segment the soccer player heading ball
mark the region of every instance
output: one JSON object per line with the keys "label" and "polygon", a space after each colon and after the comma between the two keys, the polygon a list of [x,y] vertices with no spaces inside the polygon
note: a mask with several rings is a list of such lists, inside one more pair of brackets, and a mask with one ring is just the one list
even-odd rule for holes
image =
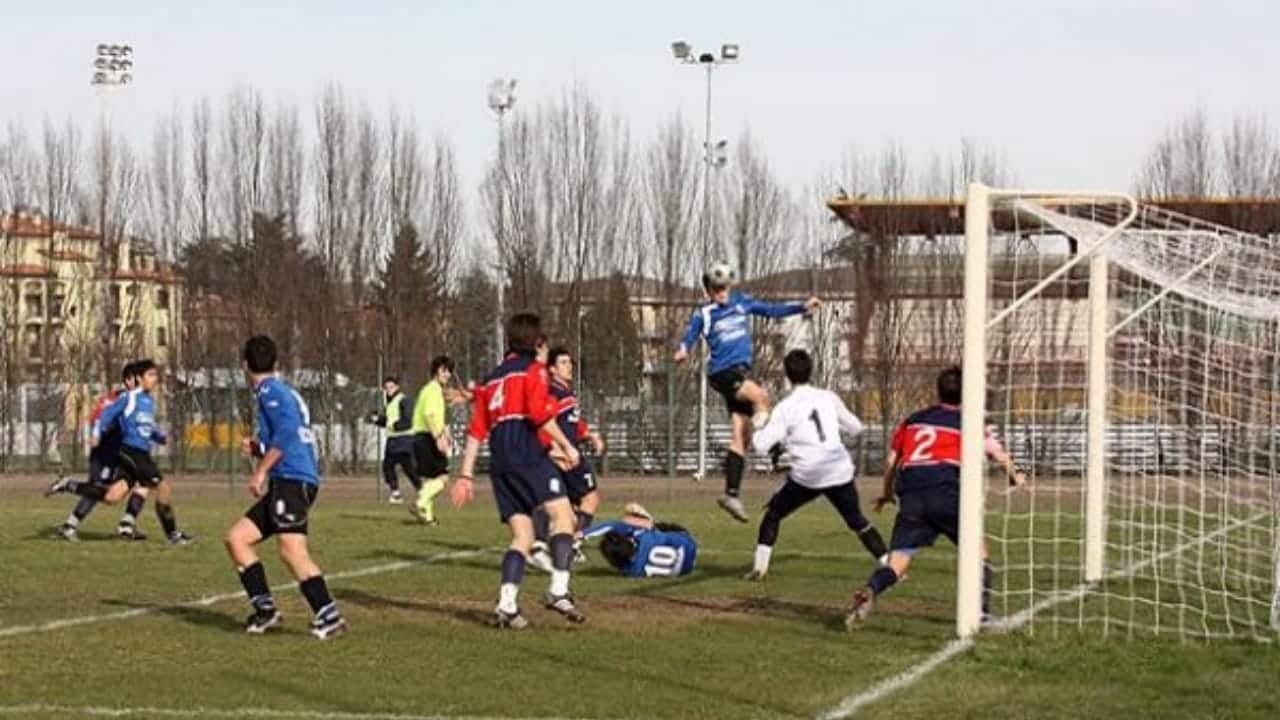
{"label": "soccer player heading ball", "polygon": [[703,285],[710,302],[696,309],[674,358],[676,363],[683,363],[695,342],[701,337],[707,344],[710,356],[707,366],[708,384],[724,398],[732,423],[732,436],[725,458],[725,493],[718,501],[719,506],[740,522],[748,522],[749,518],[739,496],[745,467],[745,454],[753,427],[758,430],[768,421],[769,399],[764,388],[750,377],[753,357],[750,315],[778,318],[815,311],[821,304],[820,298],[811,297],[803,303],[768,303],[731,289],[736,282],[735,272],[726,262],[716,262],[703,275]]}

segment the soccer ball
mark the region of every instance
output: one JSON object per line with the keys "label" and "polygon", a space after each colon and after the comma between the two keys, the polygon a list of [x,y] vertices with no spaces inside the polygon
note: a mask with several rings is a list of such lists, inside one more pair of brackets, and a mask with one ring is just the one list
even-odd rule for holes
{"label": "soccer ball", "polygon": [[709,267],[703,275],[703,283],[705,288],[709,290],[714,287],[730,287],[735,284],[737,279],[735,271],[728,263],[722,262],[716,262]]}

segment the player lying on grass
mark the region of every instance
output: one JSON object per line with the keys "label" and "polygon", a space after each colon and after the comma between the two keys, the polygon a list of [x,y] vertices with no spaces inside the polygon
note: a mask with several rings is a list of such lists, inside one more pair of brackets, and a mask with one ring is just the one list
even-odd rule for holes
{"label": "player lying on grass", "polygon": [[688,530],[674,523],[656,522],[651,514],[639,503],[628,503],[620,520],[602,523],[587,529],[585,535],[587,539],[601,537],[600,549],[607,562],[624,576],[636,578],[684,576],[694,570],[697,553],[697,542]]}
{"label": "player lying on grass", "polygon": [[763,427],[768,418],[769,402],[766,390],[750,377],[753,354],[751,331],[751,315],[778,318],[813,311],[822,304],[818,298],[812,297],[803,303],[767,303],[731,289],[735,281],[733,269],[725,263],[716,263],[703,274],[703,285],[710,302],[695,310],[683,339],[674,356],[675,362],[683,364],[697,339],[704,338],[709,350],[707,369],[709,386],[724,398],[732,422],[732,437],[724,459],[725,493],[717,501],[720,507],[740,522],[748,523],[749,517],[739,496],[745,468],[745,455],[752,429]]}
{"label": "player lying on grass", "polygon": [[[553,569],[544,605],[574,624],[586,619],[577,607],[569,590],[575,517],[559,472],[576,466],[580,460],[577,448],[569,442],[557,423],[555,403],[549,395],[547,369],[535,356],[541,333],[540,317],[531,313],[518,313],[509,320],[506,333],[511,351],[474,392],[472,415],[458,479],[451,490],[451,500],[457,508],[474,498],[473,474],[481,442],[488,440],[490,448],[490,475],[500,521],[510,529],[510,545],[503,557],[498,601],[494,613],[495,626],[520,630],[528,625],[519,608],[519,593],[534,538],[531,514],[543,506],[550,517],[551,533],[549,543]],[[551,442],[550,450],[542,443],[539,430]]]}
{"label": "player lying on grass", "polygon": [[761,581],[767,576],[771,556],[782,521],[792,513],[820,496],[825,496],[877,563],[885,562],[887,550],[879,533],[861,511],[855,482],[856,474],[852,460],[841,439],[840,431],[854,437],[863,430],[863,425],[835,393],[809,385],[813,367],[812,359],[806,351],[797,349],[789,352],[784,359],[784,370],[793,391],[774,408],[766,426],[755,433],[753,441],[756,451],[762,452],[777,443],[783,444],[791,458],[790,470],[782,486],[770,499],[760,525],[753,569],[747,574],[746,580]]}
{"label": "player lying on grass", "polygon": [[[861,624],[871,613],[877,598],[907,573],[914,555],[922,548],[931,546],[940,533],[957,544],[959,517],[959,480],[961,460],[961,410],[962,375],[960,367],[950,367],[937,377],[937,404],[913,413],[895,430],[883,480],[883,493],[873,504],[877,513],[887,504],[898,503],[898,513],[893,526],[888,564],[874,571],[864,588],[856,592],[845,626],[851,629]],[[1003,468],[1011,486],[1025,486],[1026,478],[997,440],[988,433],[984,442],[985,454]],[[982,604],[983,619],[989,618],[992,569],[988,560],[988,549],[984,539],[980,550],[983,561]]]}
{"label": "player lying on grass", "polygon": [[[116,481],[108,485],[97,482],[86,482],[65,478],[55,481],[46,492],[46,496],[58,493],[72,493],[111,505],[119,502],[134,488],[144,497],[147,490],[156,489],[156,513],[168,541],[175,545],[185,545],[192,541],[192,537],[178,530],[171,501],[172,493],[171,484],[164,479],[151,455],[152,443],[165,444],[168,438],[156,425],[155,406],[152,394],[159,382],[159,370],[153,361],[145,359],[135,363],[136,386],[107,407],[95,426],[91,439],[91,448],[101,444],[103,435],[118,427],[121,436]],[[128,510],[121,522],[132,524],[133,518]]]}
{"label": "player lying on grass", "polygon": [[255,336],[247,341],[242,351],[242,366],[257,401],[257,441],[246,438],[241,452],[258,459],[249,481],[249,492],[257,500],[228,531],[223,541],[254,611],[245,622],[245,633],[262,634],[283,620],[270,591],[265,570],[254,547],[266,538],[276,536],[279,554],[295,579],[313,614],[311,634],[322,641],[345,631],[347,626],[330,594],[321,569],[310,557],[308,545],[309,511],[314,504],[320,484],[317,449],[306,404],[294,388],[276,376],[277,348],[269,337]]}
{"label": "player lying on grass", "polygon": [[[547,351],[547,362],[550,376],[549,391],[556,404],[557,422],[562,432],[579,450],[581,460],[578,465],[561,473],[567,495],[574,509],[577,520],[575,531],[575,560],[583,559],[580,549],[583,531],[592,523],[600,502],[600,495],[589,460],[582,453],[582,443],[590,442],[597,454],[603,454],[605,448],[603,439],[599,433],[593,432],[581,416],[581,411],[572,387],[575,365],[572,357],[565,347],[558,347]],[[548,542],[549,534],[549,517],[541,508],[533,514],[535,538],[530,560],[535,567],[546,572],[551,570]]]}
{"label": "player lying on grass", "polygon": [[[117,422],[109,431],[99,433],[100,439],[96,446],[91,447],[88,458],[87,482],[110,486],[115,482],[122,436]],[[110,389],[99,398],[89,416],[90,428],[96,427],[103,412],[121,396],[134,388],[137,380],[135,369],[136,363],[131,361],[123,367],[121,378],[122,390]],[[126,539],[145,540],[147,535],[136,528],[136,517],[144,505],[147,492],[142,488],[134,488],[117,529],[117,534]],[[79,540],[78,528],[100,501],[82,495],[57,532],[63,539],[74,542]]]}

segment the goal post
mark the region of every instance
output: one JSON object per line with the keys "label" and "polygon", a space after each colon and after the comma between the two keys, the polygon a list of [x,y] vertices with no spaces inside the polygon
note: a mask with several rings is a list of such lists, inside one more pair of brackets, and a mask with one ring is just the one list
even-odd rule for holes
{"label": "goal post", "polygon": [[[1280,623],[1280,238],[1262,238],[1147,205],[1124,194],[1004,191],[973,183],[966,198],[961,486],[956,632],[966,638],[982,628],[982,546],[989,548],[994,574],[990,624],[1008,629],[1100,629],[1104,633],[1173,635],[1183,638],[1248,637],[1273,639]],[[983,436],[989,431],[999,438],[1032,480],[1028,490],[1009,491],[987,477]]]}

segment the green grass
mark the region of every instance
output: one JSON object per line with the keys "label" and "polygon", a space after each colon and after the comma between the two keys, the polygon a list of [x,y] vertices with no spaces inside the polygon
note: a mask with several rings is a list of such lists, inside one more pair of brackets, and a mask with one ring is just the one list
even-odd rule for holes
{"label": "green grass", "polygon": [[[917,664],[953,639],[954,553],[948,545],[919,556],[910,577],[882,602],[866,628],[845,634],[840,617],[850,595],[871,570],[870,559],[824,503],[815,503],[785,523],[769,582],[745,583],[756,529],[731,522],[714,507],[707,489],[680,484],[670,493],[665,478],[604,485],[609,509],[633,499],[693,529],[703,550],[696,573],[684,579],[635,581],[615,577],[594,552],[574,583],[589,624],[574,629],[535,605],[547,580],[531,569],[523,604],[534,627],[522,633],[502,633],[484,625],[496,592],[498,549],[505,541],[486,490],[460,514],[444,509],[440,528],[412,524],[404,509],[375,502],[371,480],[336,482],[325,490],[313,516],[313,552],[330,575],[409,560],[410,566],[330,583],[353,632],[331,643],[318,643],[305,634],[308,612],[296,589],[276,592],[286,618],[283,632],[253,639],[238,632],[247,608],[241,597],[202,605],[178,604],[239,589],[217,538],[249,502],[239,487],[233,496],[224,485],[176,481],[179,524],[200,537],[191,548],[163,546],[149,508],[143,521],[153,540],[128,544],[110,535],[118,509],[99,510],[84,526],[85,541],[75,546],[51,539],[51,529],[73,504],[68,499],[42,500],[33,481],[0,480],[0,633],[5,628],[148,607],[146,615],[0,638],[0,708],[34,704],[118,708],[265,708],[300,711],[494,717],[725,718],[814,717],[847,697]],[[1181,644],[1167,640],[1099,639],[1072,631],[988,637],[913,686],[863,710],[864,717],[1051,717],[1272,718],[1280,716],[1280,648],[1252,643]],[[289,580],[269,545],[264,553],[270,579],[278,586]],[[762,479],[747,490],[754,505],[763,501],[769,490]],[[66,718],[67,712],[24,713],[21,717]],[[874,518],[887,536],[892,518]]]}

